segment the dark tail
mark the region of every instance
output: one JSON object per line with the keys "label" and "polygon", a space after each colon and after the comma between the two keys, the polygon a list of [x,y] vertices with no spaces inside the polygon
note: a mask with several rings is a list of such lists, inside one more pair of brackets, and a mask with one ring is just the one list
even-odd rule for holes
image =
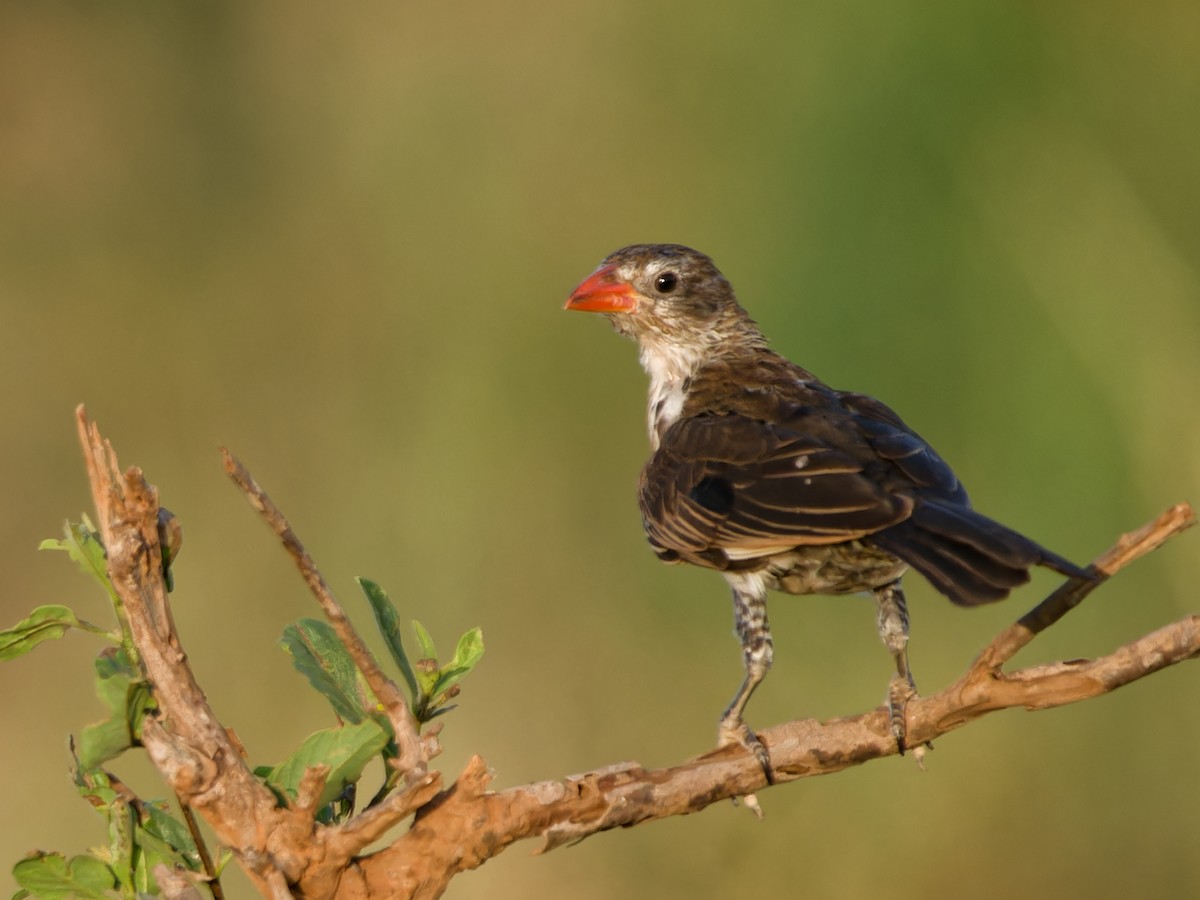
{"label": "dark tail", "polygon": [[1069,577],[1090,578],[1087,572],[1018,533],[966,507],[953,507],[924,502],[915,508],[910,518],[867,539],[871,543],[905,561],[923,575],[935,587],[957,605],[974,606],[1006,598],[1012,589],[1026,583],[1032,566],[1043,565]]}

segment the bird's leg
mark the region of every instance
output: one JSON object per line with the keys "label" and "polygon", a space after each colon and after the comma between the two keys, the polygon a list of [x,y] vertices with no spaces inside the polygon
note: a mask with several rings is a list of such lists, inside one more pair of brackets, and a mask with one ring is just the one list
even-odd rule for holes
{"label": "bird's leg", "polygon": [[751,576],[737,577],[726,575],[733,588],[735,628],[742,647],[746,675],[741,685],[720,718],[718,732],[718,743],[722,746],[733,743],[740,744],[753,752],[769,782],[773,782],[768,753],[759,739],[743,720],[744,710],[754,690],[767,674],[773,660],[773,646],[767,614],[765,585]]}
{"label": "bird's leg", "polygon": [[899,579],[874,590],[877,607],[877,624],[880,637],[895,661],[896,673],[889,684],[888,703],[891,730],[901,754],[907,749],[905,707],[917,691],[909,666],[907,650],[909,635],[909,620],[905,598]]}

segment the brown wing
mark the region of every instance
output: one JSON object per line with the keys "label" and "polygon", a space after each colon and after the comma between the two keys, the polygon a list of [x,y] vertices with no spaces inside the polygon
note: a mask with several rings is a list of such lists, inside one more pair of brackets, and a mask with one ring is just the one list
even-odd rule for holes
{"label": "brown wing", "polygon": [[734,413],[709,413],[681,419],[664,434],[660,447],[643,469],[640,494],[644,524],[651,543],[663,560],[684,559],[722,569],[733,559],[764,555],[798,545],[835,543],[869,535],[907,518],[913,508],[913,497],[887,483],[898,470],[875,452],[869,435],[860,432],[847,408],[799,406],[779,422],[765,422]]}

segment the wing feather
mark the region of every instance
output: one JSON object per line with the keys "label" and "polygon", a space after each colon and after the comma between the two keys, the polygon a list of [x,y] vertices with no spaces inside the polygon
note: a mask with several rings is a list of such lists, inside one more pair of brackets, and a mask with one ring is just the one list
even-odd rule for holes
{"label": "wing feather", "polygon": [[828,425],[808,409],[799,409],[787,422],[771,423],[736,414],[705,414],[682,419],[669,429],[641,475],[641,503],[646,530],[656,550],[712,566],[717,558],[747,558],[759,549],[765,554],[792,546],[835,543],[867,536],[907,518],[914,504],[909,496],[891,491],[870,468],[874,455],[863,440],[853,435],[841,447],[819,432]]}

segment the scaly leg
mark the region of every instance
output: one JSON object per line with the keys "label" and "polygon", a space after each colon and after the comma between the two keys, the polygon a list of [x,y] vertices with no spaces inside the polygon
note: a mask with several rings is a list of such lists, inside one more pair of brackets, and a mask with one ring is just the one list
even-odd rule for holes
{"label": "scaly leg", "polygon": [[773,656],[773,645],[767,617],[766,588],[761,580],[753,575],[736,575],[727,573],[726,578],[733,590],[735,628],[742,647],[746,675],[741,685],[720,718],[718,732],[718,743],[722,746],[733,743],[741,744],[753,753],[760,764],[769,783],[774,781],[767,752],[759,739],[743,720],[744,711],[751,695],[770,669]]}
{"label": "scaly leg", "polygon": [[902,755],[907,748],[906,737],[905,706],[917,693],[915,683],[909,667],[907,648],[909,633],[909,619],[904,595],[899,579],[874,591],[877,607],[877,624],[880,637],[895,661],[896,673],[889,684],[888,699],[891,730]]}

